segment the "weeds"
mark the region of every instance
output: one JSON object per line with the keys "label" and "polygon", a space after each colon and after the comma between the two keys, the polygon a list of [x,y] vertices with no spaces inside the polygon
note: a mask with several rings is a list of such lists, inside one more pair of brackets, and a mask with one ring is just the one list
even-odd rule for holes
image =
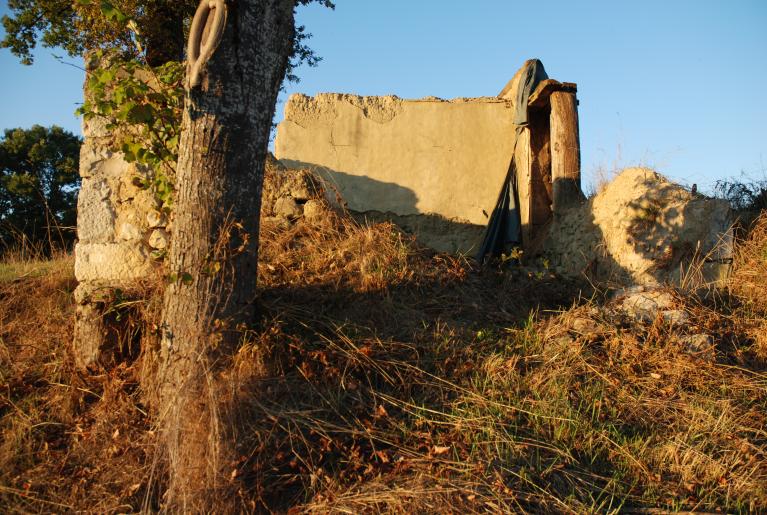
{"label": "weeds", "polygon": [[[478,269],[464,259],[427,252],[391,224],[361,226],[330,210],[321,222],[262,226],[259,271],[261,318],[247,333],[231,365],[221,372],[227,381],[219,399],[233,417],[238,456],[224,465],[227,479],[237,488],[241,511],[306,513],[609,512],[639,510],[759,512],[767,506],[767,328],[763,295],[767,261],[767,219],[763,216],[738,251],[731,287],[708,296],[677,295],[677,307],[690,317],[684,326],[629,320],[581,285],[504,266]],[[0,293],[0,359],[2,375],[0,504],[13,511],[153,511],[162,507],[163,467],[138,381],[142,367],[151,366],[152,331],[144,328],[143,354],[90,375],[75,372],[70,354],[73,277],[63,265],[46,274],[3,283]],[[709,354],[689,352],[684,337],[707,333],[715,344]],[[158,304],[121,304],[119,309],[152,311]]]}
{"label": "weeds", "polygon": [[767,179],[753,179],[746,176],[742,176],[739,178],[733,178],[715,181],[714,190],[714,194],[729,201],[734,210],[741,212],[749,212],[759,213],[760,211],[767,210]]}

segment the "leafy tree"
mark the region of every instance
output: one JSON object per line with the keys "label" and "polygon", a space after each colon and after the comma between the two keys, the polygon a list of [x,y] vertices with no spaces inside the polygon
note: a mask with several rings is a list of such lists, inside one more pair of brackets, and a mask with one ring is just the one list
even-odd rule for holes
{"label": "leafy tree", "polygon": [[38,42],[47,47],[61,47],[71,56],[78,56],[89,50],[102,49],[118,50],[126,57],[138,57],[134,32],[125,23],[126,19],[133,19],[145,42],[144,52],[148,64],[155,66],[183,58],[184,24],[194,12],[197,2],[193,0],[115,0],[108,2],[96,0],[9,0],[8,5],[12,15],[3,17],[2,21],[6,34],[0,46],[7,48],[25,64],[33,63],[33,52]]}
{"label": "leafy tree", "polygon": [[[6,34],[0,44],[0,48],[7,48],[25,64],[33,64],[33,52],[38,43],[50,48],[57,47],[62,48],[72,57],[79,56],[90,50],[118,50],[126,59],[141,59],[151,66],[158,66],[170,61],[182,61],[184,56],[185,31],[198,4],[195,0],[8,0],[8,6],[13,15],[1,17]],[[299,80],[293,71],[303,62],[313,67],[321,60],[305,42],[312,36],[302,26],[296,26],[293,41],[293,47],[286,71],[286,79],[294,82]],[[302,6],[316,1],[327,7],[333,7],[331,0],[295,0]],[[144,44],[136,46],[137,31]]]}
{"label": "leafy tree", "polygon": [[36,243],[41,241],[68,244],[74,239],[76,220],[76,196],[80,181],[78,173],[80,138],[58,126],[47,128],[37,125],[29,129],[6,129],[0,144],[0,239],[5,246],[11,244],[21,235]]}

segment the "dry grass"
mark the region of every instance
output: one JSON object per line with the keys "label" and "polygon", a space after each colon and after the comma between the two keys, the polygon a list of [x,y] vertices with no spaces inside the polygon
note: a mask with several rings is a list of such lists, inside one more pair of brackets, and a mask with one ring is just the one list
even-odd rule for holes
{"label": "dry grass", "polygon": [[[363,227],[330,212],[320,225],[266,226],[262,229],[260,275],[262,317],[247,334],[228,373],[231,390],[222,396],[234,418],[239,457],[224,466],[244,511],[335,513],[611,512],[647,509],[747,512],[767,510],[767,328],[763,295],[767,274],[767,219],[764,215],[740,250],[732,288],[702,299],[678,294],[677,308],[687,311],[690,321],[682,327],[632,321],[609,307],[604,299],[579,296],[581,285],[562,282],[543,273],[493,267],[480,270],[463,259],[426,252],[390,224]],[[49,273],[4,283],[0,288],[0,432],[0,505],[12,512],[72,511],[121,512],[161,507],[162,463],[156,462],[155,440],[138,387],[142,359],[127,359],[92,376],[75,373],[70,356],[73,278],[67,268],[56,266]],[[684,347],[684,335],[711,334],[716,345],[711,352],[693,353]]]}
{"label": "dry grass", "polygon": [[10,249],[5,249],[0,260],[0,284],[12,281],[19,281],[28,278],[49,275],[59,275],[63,271],[72,268],[72,257],[63,251],[54,251],[52,256],[46,253],[40,248],[35,248],[28,244]]}
{"label": "dry grass", "polygon": [[136,386],[132,366],[122,364],[97,375],[83,375],[75,372],[70,350],[72,337],[74,280],[71,257],[61,259],[47,268],[47,274],[26,276],[0,284],[0,432],[0,504],[6,512],[62,512],[84,507],[96,512],[119,509],[126,510],[138,500],[139,489],[131,487],[144,472],[150,438],[145,431],[147,421],[136,396]]}
{"label": "dry grass", "polygon": [[731,287],[734,293],[761,314],[765,314],[764,310],[767,308],[767,302],[764,302],[765,290],[765,281],[767,281],[767,215],[763,214],[754,221],[744,239],[737,248],[736,264]]}

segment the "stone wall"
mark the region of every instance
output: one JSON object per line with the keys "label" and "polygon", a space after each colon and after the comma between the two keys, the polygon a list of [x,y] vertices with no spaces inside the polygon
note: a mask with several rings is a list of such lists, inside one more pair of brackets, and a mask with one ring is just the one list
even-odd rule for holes
{"label": "stone wall", "polygon": [[119,282],[132,280],[146,276],[153,265],[151,257],[152,250],[163,249],[167,243],[165,216],[160,213],[159,206],[150,190],[140,186],[140,181],[146,174],[136,165],[125,162],[120,153],[114,153],[109,150],[111,142],[108,132],[98,131],[102,126],[85,123],[84,128],[85,142],[82,148],[80,170],[82,184],[78,199],[78,242],[75,249],[76,259],[75,276],[82,283],[96,281]]}
{"label": "stone wall", "polygon": [[275,147],[276,157],[291,167],[310,168],[337,189],[351,210],[368,215],[371,219],[396,218],[422,228],[416,233],[422,242],[438,250],[452,252],[471,252],[476,251],[510,165],[515,137],[512,101],[495,97],[467,99],[444,100],[433,98],[405,100],[394,97],[363,97],[341,94],[320,94],[313,98],[296,93],[286,103],[284,121],[278,125]]}
{"label": "stone wall", "polygon": [[[126,287],[149,276],[160,266],[156,258],[168,244],[167,217],[159,211],[159,205],[151,190],[141,185],[148,173],[140,167],[125,161],[121,153],[112,151],[115,136],[106,119],[96,117],[83,122],[84,143],[81,148],[80,169],[82,183],[78,198],[78,241],[75,247],[75,276],[79,283],[74,296],[78,303],[75,328],[76,356],[81,366],[90,365],[98,356],[98,349],[106,339],[106,328],[103,322],[103,308],[111,290]],[[78,343],[88,343],[92,348],[77,348]]]}

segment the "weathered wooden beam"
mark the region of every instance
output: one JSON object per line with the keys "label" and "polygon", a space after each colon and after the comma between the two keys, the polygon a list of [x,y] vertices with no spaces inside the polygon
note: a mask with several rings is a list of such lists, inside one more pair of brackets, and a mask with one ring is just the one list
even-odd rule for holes
{"label": "weathered wooden beam", "polygon": [[530,139],[530,131],[529,127],[525,127],[518,133],[514,157],[516,164],[517,196],[518,195],[522,242],[524,248],[533,236],[532,231],[532,169]]}
{"label": "weathered wooden beam", "polygon": [[548,105],[546,108],[530,110],[528,125],[530,136],[531,172],[530,179],[530,237],[525,242],[525,249],[532,251],[536,241],[544,231],[552,217],[551,198],[552,193],[551,186],[550,115]]}
{"label": "weathered wooden beam", "polygon": [[574,83],[570,83],[566,82],[562,83],[553,79],[547,79],[540,82],[536,88],[531,94],[528,100],[528,108],[540,108],[544,107],[549,103],[549,99],[552,93],[556,91],[566,92],[575,94],[577,91],[577,85]]}
{"label": "weathered wooden beam", "polygon": [[553,91],[550,95],[551,112],[550,116],[551,144],[552,196],[552,208],[555,216],[565,209],[579,204],[584,199],[581,186],[579,131],[576,93],[567,91]]}

